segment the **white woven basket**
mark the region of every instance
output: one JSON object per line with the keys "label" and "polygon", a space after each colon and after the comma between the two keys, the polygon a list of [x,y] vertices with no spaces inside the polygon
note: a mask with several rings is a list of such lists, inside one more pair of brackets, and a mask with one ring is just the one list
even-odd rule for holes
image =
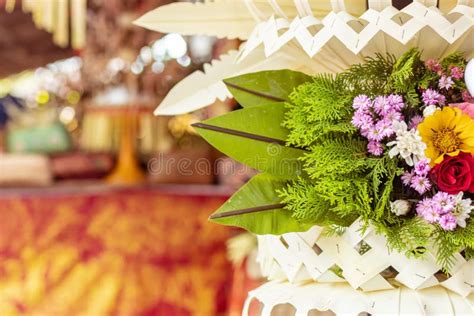
{"label": "white woven basket", "polygon": [[[433,287],[421,290],[412,290],[402,286],[396,289],[371,292],[356,291],[347,284],[336,283],[324,284],[320,283],[294,284],[286,282],[278,282],[274,281],[265,284],[257,289],[250,292],[243,311],[243,315],[248,315],[250,303],[256,300],[264,305],[260,316],[267,316],[274,315],[283,308],[286,312],[278,314],[288,316],[344,315],[351,316],[366,315],[379,316],[394,315],[407,316],[430,315],[445,316],[449,315],[466,316],[473,315],[474,298],[465,298],[440,286]],[[323,313],[329,311],[333,313]]]}
{"label": "white woven basket", "polygon": [[[436,262],[435,254],[428,249],[423,259],[408,258],[404,255],[395,251],[389,252],[387,248],[385,237],[376,233],[370,228],[365,231],[364,235],[360,235],[361,221],[356,221],[340,236],[327,237],[322,234],[322,228],[316,226],[303,233],[290,233],[279,236],[271,235],[258,236],[259,245],[258,258],[264,276],[271,280],[287,280],[294,284],[304,281],[315,281],[319,283],[334,283],[347,282],[352,288],[367,292],[392,289],[402,286],[415,290],[441,286],[463,297],[467,297],[474,292],[474,260],[466,261],[461,254],[456,254],[454,266],[449,277],[439,273],[441,268]],[[359,250],[362,245],[367,251],[361,255]]]}
{"label": "white woven basket", "polygon": [[436,8],[436,1],[428,0],[424,1],[418,0],[413,2],[402,10],[398,10],[391,6],[391,1],[369,1],[369,9],[363,14],[357,18],[344,11],[333,10],[321,20],[310,14],[297,16],[292,19],[272,16],[267,20],[259,23],[249,37],[241,54],[241,58],[245,58],[256,48],[263,45],[267,57],[276,52],[289,43],[296,42],[311,57],[324,58],[325,55],[335,62],[347,61],[350,65],[357,62],[354,57],[359,54],[363,56],[371,55],[375,52],[389,52],[398,55],[404,52],[411,47],[418,47],[422,49],[425,56],[438,58],[450,52],[458,50],[471,55],[474,48],[474,44],[472,40],[474,21],[474,5],[471,0],[458,0],[456,5],[449,13],[444,13]]}

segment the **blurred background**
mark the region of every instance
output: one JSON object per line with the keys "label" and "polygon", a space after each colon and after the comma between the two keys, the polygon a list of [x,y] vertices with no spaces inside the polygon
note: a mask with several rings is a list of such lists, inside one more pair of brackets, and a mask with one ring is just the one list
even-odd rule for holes
{"label": "blurred background", "polygon": [[239,315],[247,292],[261,283],[252,258],[256,240],[240,231],[209,223],[207,219],[232,193],[253,175],[254,171],[220,155],[195,133],[190,124],[234,109],[237,105],[231,100],[220,102],[194,113],[173,117],[155,117],[152,112],[175,83],[223,53],[239,46],[239,41],[199,36],[184,37],[178,34],[162,34],[145,30],[132,24],[135,19],[150,10],[174,1],[162,0],[0,0],[0,315]]}

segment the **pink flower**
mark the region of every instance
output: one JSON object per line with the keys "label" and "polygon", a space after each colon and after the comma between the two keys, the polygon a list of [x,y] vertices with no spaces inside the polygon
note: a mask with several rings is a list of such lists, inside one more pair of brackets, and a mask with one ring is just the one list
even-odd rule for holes
{"label": "pink flower", "polygon": [[431,198],[424,198],[424,199],[418,202],[416,207],[416,211],[418,215],[422,215],[427,212],[432,208],[433,203]]}
{"label": "pink flower", "polygon": [[383,152],[383,148],[380,142],[374,141],[369,141],[368,145],[367,146],[368,152],[375,156],[380,156]]}
{"label": "pink flower", "polygon": [[454,195],[451,195],[445,192],[437,192],[433,197],[433,201],[440,214],[445,214],[450,212],[454,209],[456,204],[455,197]]}
{"label": "pink flower", "polygon": [[409,129],[416,129],[417,127],[424,119],[421,115],[416,115],[412,117],[409,123]]}
{"label": "pink flower", "polygon": [[368,139],[369,131],[369,130],[365,128],[361,128],[363,129],[360,129],[361,135]]}
{"label": "pink flower", "polygon": [[463,101],[468,102],[472,102],[470,103],[474,102],[474,99],[470,94],[468,90],[464,90],[463,92],[462,90],[462,97]]}
{"label": "pink flower", "polygon": [[443,95],[440,95],[438,99],[439,105],[445,105],[446,99],[447,98]]}
{"label": "pink flower", "polygon": [[379,131],[383,138],[384,137],[388,137],[392,136],[395,132],[392,125],[392,121],[387,119],[382,119],[376,123],[375,128]]}
{"label": "pink flower", "polygon": [[462,79],[464,75],[464,70],[462,68],[455,66],[454,66],[450,68],[450,72],[452,77],[457,80]]}
{"label": "pink flower", "polygon": [[439,221],[440,226],[445,230],[451,231],[455,229],[457,225],[456,217],[451,214],[452,213],[448,213],[443,215],[442,215]]}
{"label": "pink flower", "polygon": [[368,135],[367,137],[369,141],[380,141],[382,140],[384,136],[381,130],[380,130],[375,126],[373,127],[368,129]]}
{"label": "pink flower", "polygon": [[422,216],[427,222],[431,223],[435,223],[439,221],[440,220],[440,216],[438,212],[434,209],[436,208],[430,207],[426,212],[422,214]]}
{"label": "pink flower", "polygon": [[398,111],[402,110],[405,106],[402,96],[394,94],[392,94],[387,97],[387,99],[388,101],[391,106],[392,110]]}
{"label": "pink flower", "polygon": [[356,127],[360,128],[361,129],[368,129],[373,127],[374,125],[373,119],[371,115],[364,112],[363,110],[359,109],[354,114],[352,120],[352,124]]}
{"label": "pink flower", "polygon": [[426,89],[422,94],[422,98],[425,105],[439,105],[437,104],[443,105],[445,101],[445,100],[444,96],[440,94],[436,91],[432,89]]}
{"label": "pink flower", "polygon": [[428,159],[424,158],[420,160],[415,165],[414,170],[417,176],[426,176],[430,170],[431,169],[429,164]]}
{"label": "pink flower", "polygon": [[430,188],[431,190],[431,184],[429,180],[426,176],[422,176],[416,175],[412,178],[411,185],[411,187],[416,190],[419,194],[423,194],[427,192]]}
{"label": "pink flower", "polygon": [[391,111],[387,113],[383,116],[383,117],[391,122],[396,121],[403,121],[404,119],[404,117],[402,113],[397,111]]}
{"label": "pink flower", "polygon": [[357,110],[360,109],[364,111],[366,111],[372,106],[372,102],[368,96],[362,94],[354,98],[353,103],[353,108]]}
{"label": "pink flower", "polygon": [[453,107],[454,107],[458,108],[473,119],[474,119],[474,103],[463,102],[465,103],[461,103],[451,104],[448,106]]}
{"label": "pink flower", "polygon": [[410,186],[413,178],[415,175],[414,171],[405,171],[401,178],[402,181],[405,186]]}
{"label": "pink flower", "polygon": [[374,105],[373,105],[375,110],[378,114],[382,115],[389,112],[392,108],[392,105],[388,97],[384,96],[377,96],[374,101]]}
{"label": "pink flower", "polygon": [[453,81],[450,77],[444,75],[439,79],[439,83],[438,84],[440,89],[444,89],[448,90],[449,89],[453,86],[454,82]]}
{"label": "pink flower", "polygon": [[425,198],[419,202],[418,203],[416,207],[417,214],[422,217],[428,222],[431,223],[435,223],[439,221],[440,217],[439,213],[437,211],[434,206],[433,200],[429,198]]}
{"label": "pink flower", "polygon": [[433,59],[429,59],[425,61],[425,64],[428,69],[434,72],[438,72],[441,71],[441,66],[439,62],[437,60]]}
{"label": "pink flower", "polygon": [[423,219],[432,224],[437,223],[445,230],[449,230],[450,231],[455,229],[457,225],[457,218],[449,211],[444,213],[443,207],[448,205],[444,203],[453,204],[452,211],[456,206],[456,197],[448,194],[444,192],[439,192],[432,198],[425,198],[417,203],[416,210],[417,214],[423,218]]}

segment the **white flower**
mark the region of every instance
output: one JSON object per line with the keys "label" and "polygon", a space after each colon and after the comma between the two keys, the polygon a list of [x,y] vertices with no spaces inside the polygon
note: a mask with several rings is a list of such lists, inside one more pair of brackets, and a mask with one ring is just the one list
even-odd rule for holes
{"label": "white flower", "polygon": [[387,146],[393,146],[389,152],[389,156],[392,158],[399,154],[409,166],[413,166],[415,164],[421,159],[425,158],[425,153],[426,145],[419,134],[418,130],[414,129],[408,130],[407,124],[403,121],[399,122],[393,122],[393,128],[396,133],[396,140],[391,142],[387,143]]}
{"label": "white flower", "polygon": [[463,228],[467,227],[466,226],[466,221],[470,216],[471,210],[473,210],[474,208],[471,199],[462,199],[463,195],[463,192],[458,193],[455,198],[456,204],[455,208],[452,213],[456,218],[457,225]]}
{"label": "white flower", "polygon": [[425,118],[432,115],[437,110],[439,110],[439,108],[434,105],[430,105],[426,107],[423,111],[423,115]]}
{"label": "white flower", "polygon": [[411,205],[409,201],[405,200],[397,200],[393,202],[390,202],[390,206],[391,212],[398,216],[405,215],[410,211],[411,207]]}

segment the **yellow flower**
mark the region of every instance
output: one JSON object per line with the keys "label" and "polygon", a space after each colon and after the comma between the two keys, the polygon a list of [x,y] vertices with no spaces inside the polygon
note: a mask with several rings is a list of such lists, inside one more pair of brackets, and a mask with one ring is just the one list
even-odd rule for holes
{"label": "yellow flower", "polygon": [[424,119],[422,123],[418,125],[418,130],[423,140],[427,146],[425,153],[426,156],[431,159],[431,166],[441,163],[446,155],[453,156],[457,156],[461,151],[474,154],[474,120],[457,108],[445,107],[441,110],[435,111],[434,114]]}

